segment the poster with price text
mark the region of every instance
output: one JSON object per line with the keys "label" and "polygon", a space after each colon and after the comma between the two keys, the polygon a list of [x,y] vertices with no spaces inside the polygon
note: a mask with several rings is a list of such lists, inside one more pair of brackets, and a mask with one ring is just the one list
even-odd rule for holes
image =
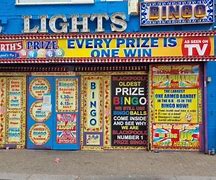
{"label": "poster with price text", "polygon": [[56,80],[56,85],[57,95],[56,100],[57,112],[76,112],[78,109],[78,79],[60,78]]}

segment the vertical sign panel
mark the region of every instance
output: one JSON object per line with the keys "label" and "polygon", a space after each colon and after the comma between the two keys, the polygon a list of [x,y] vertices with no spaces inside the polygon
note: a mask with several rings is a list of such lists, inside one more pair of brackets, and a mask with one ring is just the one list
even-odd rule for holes
{"label": "vertical sign panel", "polygon": [[6,126],[7,132],[7,139],[6,144],[11,145],[16,145],[20,147],[24,147],[25,143],[25,139],[26,119],[26,113],[25,115],[26,109],[26,101],[25,103],[26,97],[26,79],[21,77],[12,77],[7,79],[7,89],[8,87],[7,96],[7,122]]}
{"label": "vertical sign panel", "polygon": [[79,107],[78,103],[79,95],[79,78],[77,77],[56,77],[55,81],[56,85],[56,108],[55,106],[56,112],[56,117],[54,134],[55,138],[54,144],[53,148],[56,149],[80,149],[79,126]]}
{"label": "vertical sign panel", "polygon": [[103,81],[101,76],[87,76],[89,77],[84,77],[83,90],[84,97],[83,98],[84,105],[83,108],[83,143],[84,149],[96,149],[94,150],[100,149],[103,145],[103,93]]}
{"label": "vertical sign panel", "polygon": [[152,142],[153,148],[162,149],[171,149],[175,150],[182,149],[182,150],[187,149],[195,150],[200,148],[200,130],[202,126],[202,109],[201,111],[202,104],[201,99],[202,101],[200,86],[200,69],[199,65],[195,64],[192,65],[189,64],[185,65],[156,65],[152,66],[151,71],[152,80],[151,85],[151,106],[152,138]]}
{"label": "vertical sign panel", "polygon": [[57,99],[56,104],[57,112],[77,112],[78,110],[78,92],[77,88],[78,84],[78,79],[63,78],[61,79],[57,79],[56,82],[57,94],[56,101]]}
{"label": "vertical sign panel", "polygon": [[53,122],[52,121],[54,118],[52,107],[52,100],[53,78],[51,77],[29,77],[29,81],[28,86],[29,86],[28,105],[28,127],[27,125],[28,132],[28,137],[27,148],[34,149],[51,149],[52,147],[52,138],[51,134],[53,126]]}
{"label": "vertical sign panel", "polygon": [[3,147],[5,143],[5,131],[6,115],[6,78],[0,78],[0,147]]}
{"label": "vertical sign panel", "polygon": [[138,75],[136,76],[130,75],[132,76],[127,75],[125,76],[112,76],[112,146],[147,146],[147,124],[148,126],[147,117],[148,108],[147,97],[147,87],[148,83],[147,80],[147,76],[142,76]]}
{"label": "vertical sign panel", "polygon": [[199,124],[153,124],[153,139],[154,145],[153,143],[154,148],[161,148],[163,147],[164,149],[168,148],[177,149],[199,149],[200,146]]}

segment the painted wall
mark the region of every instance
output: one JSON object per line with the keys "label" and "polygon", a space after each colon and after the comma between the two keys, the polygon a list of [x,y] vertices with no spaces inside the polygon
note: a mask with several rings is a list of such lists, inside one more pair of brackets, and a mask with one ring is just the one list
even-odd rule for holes
{"label": "painted wall", "polygon": [[211,82],[207,82],[207,120],[207,135],[208,141],[207,145],[208,150],[212,150],[212,148],[216,149],[216,111],[216,92],[215,94],[216,86],[216,70],[215,72],[216,66],[216,62],[207,62],[206,65],[207,77],[211,77]]}
{"label": "painted wall", "polygon": [[[64,5],[15,5],[15,0],[1,0],[0,17],[0,25],[3,26],[2,33],[5,34],[21,34],[23,29],[23,22],[22,15],[32,15],[33,19],[38,19],[38,15],[48,15],[49,18],[54,15],[61,14],[68,16],[74,14],[84,14],[103,13],[107,13],[110,15],[116,12],[123,12],[127,15],[128,27],[126,32],[149,32],[172,31],[183,31],[206,30],[211,30],[214,28],[214,24],[198,25],[184,25],[170,26],[140,27],[139,22],[139,16],[128,16],[128,1],[102,1],[96,0],[94,4],[72,5],[74,4]],[[111,32],[110,27],[110,23],[108,20],[105,25],[106,32]],[[90,28],[93,33],[96,25],[96,21],[90,24]]]}

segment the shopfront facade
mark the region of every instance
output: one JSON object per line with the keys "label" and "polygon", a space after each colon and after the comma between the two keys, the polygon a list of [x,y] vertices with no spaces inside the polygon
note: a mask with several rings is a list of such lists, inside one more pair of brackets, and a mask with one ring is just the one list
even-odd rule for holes
{"label": "shopfront facade", "polygon": [[[210,13],[205,21],[204,15],[196,19],[191,17],[191,24],[195,21],[201,25],[192,25],[188,31],[173,32],[176,26],[172,25],[168,28],[169,32],[156,32],[165,28],[162,21],[147,22],[143,15],[142,7],[151,7],[151,3],[140,3],[141,11],[140,16],[129,16],[126,2],[98,2],[90,8],[86,7],[86,11],[91,10],[89,15],[80,15],[83,24],[78,23],[79,18],[72,14],[70,18],[65,15],[56,15],[50,12],[51,16],[43,16],[43,5],[41,14],[25,15],[20,23],[20,19],[15,23],[19,24],[12,34],[7,22],[1,36],[0,49],[0,61],[2,65],[0,69],[1,111],[1,126],[0,147],[5,148],[48,149],[63,150],[114,150],[118,149],[163,150],[174,150],[207,151],[210,139],[208,131],[208,120],[206,111],[207,105],[206,62],[215,60],[215,31],[208,31],[212,25]],[[109,12],[93,15],[93,10],[98,11],[99,7],[106,7],[110,5],[114,8]],[[184,20],[174,22],[182,29],[188,29],[181,24]],[[209,12],[213,8],[207,4],[204,9]],[[124,4],[120,10],[116,12],[116,8],[120,3]],[[23,6],[16,6],[16,14]],[[192,9],[201,8],[199,3]],[[92,23],[96,17],[97,23]],[[197,12],[196,17],[202,14]],[[36,7],[30,5],[30,9]],[[66,11],[71,9],[67,6]],[[142,23],[137,26],[138,21]],[[102,19],[107,19],[106,23]]]}

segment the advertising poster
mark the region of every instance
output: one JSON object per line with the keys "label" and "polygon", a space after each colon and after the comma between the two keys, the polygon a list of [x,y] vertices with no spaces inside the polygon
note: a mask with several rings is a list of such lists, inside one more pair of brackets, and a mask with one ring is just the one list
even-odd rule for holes
{"label": "advertising poster", "polygon": [[153,118],[155,123],[198,123],[198,90],[196,89],[154,89],[154,99],[153,97],[154,105],[154,118]]}
{"label": "advertising poster", "polygon": [[153,124],[153,148],[168,149],[198,149],[200,148],[199,131],[199,125],[197,124]]}
{"label": "advertising poster", "polygon": [[183,64],[181,65],[155,65],[151,66],[151,105],[152,109],[151,109],[152,143],[152,148],[165,149],[180,150],[178,149],[185,150],[190,149],[198,150],[200,147],[200,126],[202,126],[202,102],[201,104],[202,99],[200,87],[201,87],[200,80],[200,74],[201,72],[199,64]]}
{"label": "advertising poster", "polygon": [[37,122],[44,122],[49,119],[50,115],[51,117],[51,112],[49,111],[43,111],[42,106],[43,108],[43,102],[40,100],[36,101],[31,105],[30,111],[30,114],[33,120]]}
{"label": "advertising poster", "polygon": [[22,109],[22,93],[23,89],[22,84],[22,79],[17,79],[13,78],[15,79],[9,79],[8,81],[9,85],[8,94],[8,108],[11,109]]}
{"label": "advertising poster", "polygon": [[29,86],[30,93],[34,98],[38,99],[42,99],[44,94],[49,94],[50,92],[50,84],[48,80],[42,77],[38,77],[40,78],[36,78],[32,81],[31,82]]}
{"label": "advertising poster", "polygon": [[7,129],[7,143],[19,144],[21,140],[21,133],[22,127],[21,129],[22,117],[22,112],[10,112],[6,115],[8,116],[7,118],[8,122]]}
{"label": "advertising poster", "polygon": [[148,0],[140,3],[140,25],[143,26],[152,26],[165,25],[192,24],[196,24],[213,23],[214,21],[214,4],[213,0],[202,0],[196,1],[198,0],[182,1],[170,1],[158,0],[157,2],[154,0]]}
{"label": "advertising poster", "polygon": [[101,134],[99,133],[87,133],[85,138],[86,140],[85,144],[88,146],[100,146],[101,144],[101,139],[102,141],[101,136]]}
{"label": "advertising poster", "polygon": [[148,139],[147,132],[148,122],[147,111],[148,113],[147,91],[148,77],[139,75],[136,76],[132,75],[127,75],[123,76],[112,76],[112,123],[111,125],[112,129],[112,146],[147,146],[147,137]]}
{"label": "advertising poster", "polygon": [[198,88],[200,85],[199,80],[200,82],[199,76],[200,68],[199,70],[199,65],[184,65],[180,66],[174,65],[164,66],[158,65],[154,65],[152,68],[152,87],[155,88]]}
{"label": "advertising poster", "polygon": [[76,127],[77,123],[77,119],[76,114],[57,114],[57,137],[56,137],[58,145],[59,144],[76,144],[77,142],[76,131],[77,131]]}
{"label": "advertising poster", "polygon": [[5,131],[6,115],[6,79],[4,78],[0,78],[0,146],[3,145],[4,145],[5,141]]}
{"label": "advertising poster", "polygon": [[[84,107],[83,110],[83,131],[86,132],[102,132],[103,124],[103,81],[101,76],[88,76],[83,78],[83,95],[84,93],[83,102]],[[86,138],[84,141],[86,142]]]}
{"label": "advertising poster", "polygon": [[47,126],[46,124],[41,123],[37,123],[35,124],[30,128],[29,133],[29,137],[33,144],[34,143],[36,145],[43,145],[47,143],[50,138],[50,134],[51,134],[50,130]]}
{"label": "advertising poster", "polygon": [[56,108],[57,112],[74,112],[78,111],[78,79],[72,79],[62,78],[60,79],[56,79],[56,89],[57,93],[56,102]]}

